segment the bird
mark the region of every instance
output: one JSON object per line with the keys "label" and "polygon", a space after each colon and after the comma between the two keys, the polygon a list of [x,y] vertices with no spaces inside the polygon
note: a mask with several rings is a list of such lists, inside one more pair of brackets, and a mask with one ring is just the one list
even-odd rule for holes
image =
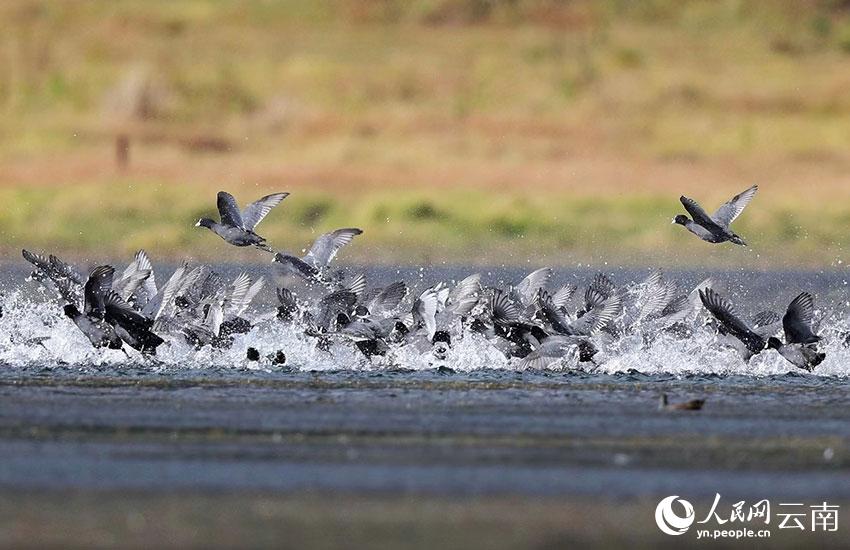
{"label": "bird", "polygon": [[114,270],[108,266],[99,266],[92,270],[84,286],[84,304],[82,312],[76,303],[69,303],[64,306],[64,314],[71,319],[77,327],[89,340],[94,348],[106,348],[118,350],[123,348],[123,342],[111,324],[106,321],[105,294],[104,288],[111,286],[111,280]]}
{"label": "bird", "polygon": [[782,319],[782,323],[786,342],[784,343],[777,337],[771,336],[767,343],[768,348],[775,350],[787,360],[797,367],[810,372],[825,359],[826,354],[818,351],[816,344],[820,341],[820,337],[814,333],[812,326],[813,312],[814,308],[812,295],[804,291],[796,297],[789,305],[785,314]]}
{"label": "bird", "polygon": [[279,275],[284,276],[294,275],[311,284],[317,283],[329,285],[333,282],[327,277],[327,270],[331,262],[342,247],[350,243],[356,237],[364,232],[358,228],[342,228],[322,235],[316,239],[306,255],[301,258],[285,252],[278,252],[274,255],[273,262],[276,266]]}
{"label": "bird", "polygon": [[752,328],[739,317],[731,303],[710,288],[698,291],[700,298],[704,306],[718,322],[721,330],[721,334],[729,336],[728,343],[738,351],[745,361],[749,361],[751,357],[762,352],[767,347],[767,338]]}
{"label": "bird", "polygon": [[267,195],[250,204],[241,211],[233,195],[224,191],[220,191],[217,196],[217,206],[220,216],[220,222],[207,218],[200,218],[196,224],[197,227],[204,227],[216,234],[229,244],[240,247],[252,246],[270,253],[275,252],[266,244],[266,240],[255,232],[257,225],[267,216],[270,211],[290,194],[283,192]]}
{"label": "bird", "polygon": [[693,219],[681,214],[673,218],[673,223],[681,225],[704,241],[711,243],[731,242],[741,246],[748,246],[744,240],[730,229],[730,225],[743,211],[753,198],[758,190],[759,186],[755,185],[740,193],[725,203],[711,216],[694,200],[685,196],[680,196],[680,201],[687,212],[691,215]]}
{"label": "bird", "polygon": [[659,410],[672,411],[697,411],[702,409],[705,403],[706,399],[697,399],[676,403],[669,403],[668,398],[666,393],[662,393],[659,402]]}

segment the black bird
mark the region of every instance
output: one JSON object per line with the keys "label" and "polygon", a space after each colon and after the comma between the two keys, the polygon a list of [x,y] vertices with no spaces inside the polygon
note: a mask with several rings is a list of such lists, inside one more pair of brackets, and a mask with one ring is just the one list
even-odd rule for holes
{"label": "black bird", "polygon": [[364,232],[358,228],[342,228],[320,236],[313,244],[307,254],[302,258],[283,252],[276,253],[273,259],[279,274],[283,276],[293,275],[301,278],[309,283],[318,283],[327,284],[326,270],[333,259],[342,247],[350,243],[354,237]]}
{"label": "black bird", "polygon": [[110,266],[98,266],[92,273],[84,288],[84,292],[86,299],[86,314],[91,315],[104,319],[114,330],[118,337],[133,348],[145,354],[155,354],[156,348],[165,341],[151,331],[154,321],[146,317],[137,311],[113,289],[114,268]]}
{"label": "black bird", "polygon": [[247,206],[244,210],[240,210],[238,204],[232,195],[221,190],[217,196],[217,205],[221,219],[220,223],[208,218],[201,218],[195,226],[205,227],[215,233],[228,243],[238,247],[253,246],[265,251],[273,253],[272,249],[265,244],[266,240],[255,232],[256,227],[267,215],[270,211],[289,195],[289,193],[276,193],[265,196]]}
{"label": "black bird", "polygon": [[723,333],[731,337],[729,343],[739,351],[745,361],[749,361],[752,356],[761,353],[767,346],[766,338],[754,330],[738,317],[731,303],[726,300],[709,287],[698,292],[704,306],[714,317],[718,322]]}
{"label": "black bird", "polygon": [[106,321],[106,314],[104,288],[111,285],[111,278],[114,271],[110,266],[100,266],[93,270],[84,286],[84,311],[81,312],[76,304],[70,303],[64,307],[64,312],[87,338],[95,348],[123,349],[123,342],[111,324]]}
{"label": "black bird", "polygon": [[786,343],[775,337],[770,337],[768,341],[768,347],[776,350],[787,360],[797,367],[811,372],[818,365],[825,359],[826,354],[818,351],[816,345],[820,341],[820,337],[815,334],[812,328],[813,313],[814,309],[812,296],[804,291],[794,299],[789,306],[782,320]]}
{"label": "black bird", "polygon": [[758,186],[754,185],[731,199],[720,207],[713,216],[709,216],[697,202],[690,198],[681,195],[680,200],[685,209],[694,219],[690,219],[684,215],[677,215],[672,222],[681,225],[706,242],[715,243],[731,242],[745,247],[747,243],[730,229],[730,225],[743,211],[756,194]]}

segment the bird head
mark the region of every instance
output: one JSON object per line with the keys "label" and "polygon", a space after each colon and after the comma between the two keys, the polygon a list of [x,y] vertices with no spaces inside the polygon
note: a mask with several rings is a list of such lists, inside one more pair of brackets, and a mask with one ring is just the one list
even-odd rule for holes
{"label": "bird head", "polygon": [[195,225],[196,227],[200,227],[211,228],[215,222],[212,220],[208,218],[202,218],[197,221]]}
{"label": "bird head", "polygon": [[685,225],[689,220],[690,219],[686,216],[681,214],[675,217],[672,222],[674,224]]}

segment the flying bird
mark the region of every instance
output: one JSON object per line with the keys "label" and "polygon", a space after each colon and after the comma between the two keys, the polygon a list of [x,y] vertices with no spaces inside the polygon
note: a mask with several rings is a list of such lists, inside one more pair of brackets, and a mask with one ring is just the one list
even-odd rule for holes
{"label": "flying bird", "polygon": [[786,341],[784,344],[779,338],[770,337],[767,344],[768,348],[774,349],[787,360],[797,367],[810,372],[824,360],[826,355],[817,349],[816,344],[820,341],[820,337],[814,333],[812,326],[814,311],[813,298],[809,293],[803,292],[794,299],[788,307],[782,321]]}
{"label": "flying bird", "polygon": [[283,276],[292,275],[299,277],[310,283],[328,283],[326,273],[330,264],[341,248],[348,244],[357,236],[364,232],[358,228],[342,228],[318,237],[306,255],[302,258],[283,252],[276,253],[273,259],[279,274]]}
{"label": "flying bird", "polygon": [[275,193],[263,197],[240,210],[238,204],[232,195],[221,190],[217,196],[217,205],[220,215],[220,222],[207,218],[202,218],[196,223],[196,227],[205,227],[216,234],[229,244],[241,247],[252,246],[271,253],[275,252],[266,244],[266,240],[255,232],[257,225],[267,216],[270,211],[289,195],[289,193]]}
{"label": "flying bird", "polygon": [[684,196],[680,196],[680,202],[693,219],[689,219],[686,215],[677,215],[672,223],[681,225],[706,242],[715,243],[731,242],[738,245],[746,246],[746,242],[738,235],[731,230],[730,225],[743,211],[753,198],[758,190],[758,186],[754,185],[726,202],[711,216],[694,200]]}

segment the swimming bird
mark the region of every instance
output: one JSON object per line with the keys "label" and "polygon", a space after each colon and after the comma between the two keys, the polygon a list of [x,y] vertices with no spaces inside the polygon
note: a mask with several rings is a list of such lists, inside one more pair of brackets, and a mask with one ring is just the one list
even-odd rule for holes
{"label": "swimming bird", "polygon": [[809,293],[803,292],[796,297],[789,305],[782,321],[786,342],[784,343],[778,338],[771,336],[767,344],[768,348],[777,350],[784,358],[797,367],[810,372],[825,359],[826,354],[818,351],[816,344],[820,341],[820,337],[813,332],[812,323],[814,310],[813,299]]}
{"label": "swimming bird", "polygon": [[702,409],[705,403],[706,399],[697,399],[676,403],[669,403],[668,398],[666,393],[662,393],[659,403],[659,410],[674,411],[697,411]]}
{"label": "swimming bird", "polygon": [[199,227],[204,227],[212,231],[229,244],[240,247],[252,246],[271,253],[275,252],[266,244],[266,240],[255,232],[257,225],[267,216],[270,211],[290,194],[284,192],[267,195],[252,203],[240,211],[238,204],[232,195],[221,190],[217,196],[217,206],[220,216],[220,222],[207,218],[201,218],[195,225]]}
{"label": "swimming bird", "polygon": [[726,202],[715,212],[713,216],[709,216],[697,202],[690,198],[681,195],[680,201],[687,212],[691,215],[693,219],[681,214],[674,218],[673,223],[681,225],[706,242],[715,243],[731,242],[738,245],[746,246],[746,242],[730,229],[730,225],[743,211],[756,194],[758,186],[754,185]]}

